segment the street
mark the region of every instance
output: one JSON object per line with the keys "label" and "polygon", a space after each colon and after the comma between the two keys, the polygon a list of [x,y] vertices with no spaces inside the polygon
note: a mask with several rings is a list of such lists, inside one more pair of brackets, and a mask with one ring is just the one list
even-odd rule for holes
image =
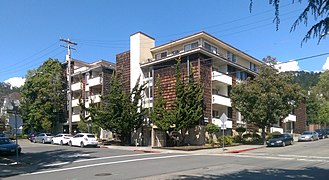
{"label": "street", "polygon": [[[23,153],[20,157],[21,165],[16,166],[0,165],[1,171],[0,178],[7,179],[22,179],[26,180],[33,179],[240,179],[289,179],[293,178],[298,179],[327,179],[329,172],[329,160],[328,153],[329,139],[310,142],[297,142],[292,146],[268,148],[263,148],[241,153],[222,153],[220,149],[211,150],[211,153],[195,151],[191,152],[149,153],[137,152],[119,149],[93,148],[84,148],[52,145],[48,144],[36,144],[28,142],[22,143]],[[6,159],[14,158],[10,156]]]}

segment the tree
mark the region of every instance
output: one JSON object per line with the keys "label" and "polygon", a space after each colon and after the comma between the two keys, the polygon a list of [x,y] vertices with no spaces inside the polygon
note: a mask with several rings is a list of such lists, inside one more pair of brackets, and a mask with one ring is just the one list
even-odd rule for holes
{"label": "tree", "polygon": [[215,144],[215,143],[213,139],[214,134],[220,132],[220,128],[216,125],[211,123],[212,124],[207,124],[206,128],[205,129],[209,134],[209,142],[213,147]]}
{"label": "tree", "polygon": [[21,90],[21,96],[22,100],[21,104],[22,112],[22,118],[24,122],[26,128],[30,129],[33,131],[44,131],[56,133],[56,128],[59,123],[65,122],[66,106],[66,79],[64,75],[64,71],[61,64],[57,59],[52,59],[50,58],[42,64],[37,70],[33,70],[29,71],[26,77],[26,81]]}
{"label": "tree", "polygon": [[319,123],[325,125],[325,128],[328,123],[329,125],[329,101],[327,101],[323,103],[318,112]]}
{"label": "tree", "polygon": [[[307,5],[303,11],[295,21],[291,27],[291,31],[295,31],[297,27],[298,26],[302,23],[306,25],[307,27],[308,23],[309,16],[313,16],[314,20],[317,21],[308,31],[304,37],[302,41],[302,43],[312,38],[318,38],[318,44],[325,36],[323,35],[329,33],[329,0],[308,0],[308,4]],[[280,23],[279,13],[280,5],[280,0],[269,0],[269,4],[274,6],[275,10],[275,17],[273,21],[273,22],[277,23],[276,24],[277,31]],[[250,0],[250,11],[251,11],[253,4],[253,0]],[[302,0],[298,0],[299,3],[302,3]],[[292,0],[292,3],[295,3],[295,0]]]}
{"label": "tree", "polygon": [[259,73],[253,80],[249,78],[245,81],[234,85],[231,95],[232,106],[239,111],[247,123],[252,123],[262,129],[262,137],[265,145],[265,129],[285,118],[299,103],[301,99],[300,90],[299,86],[290,82],[292,78],[284,74],[278,72],[273,66],[276,62],[275,58],[267,57],[262,60],[268,65],[263,64],[260,68]]}
{"label": "tree", "polygon": [[175,76],[176,78],[176,87],[175,85],[176,97],[175,102],[172,106],[171,111],[171,116],[175,126],[174,131],[181,131],[182,141],[184,141],[185,137],[185,131],[189,128],[198,124],[203,115],[203,90],[202,85],[199,79],[196,83],[194,79],[195,79],[193,71],[192,64],[190,66],[187,84],[185,84],[182,77],[180,67],[181,69],[181,62],[178,58],[175,68],[176,72]]}
{"label": "tree", "polygon": [[317,84],[314,89],[315,93],[321,96],[325,101],[329,101],[329,71],[327,70],[320,75],[320,79],[318,83]]}
{"label": "tree", "polygon": [[117,74],[113,74],[110,85],[109,92],[101,96],[102,100],[100,104],[93,104],[87,109],[82,102],[80,105],[84,111],[88,111],[90,115],[89,117],[93,123],[95,123],[102,128],[116,133],[120,134],[120,138],[122,143],[129,144],[131,139],[131,133],[135,130],[141,127],[143,122],[146,111],[142,106],[142,93],[145,89],[145,85],[139,85],[139,79],[129,95],[126,95],[123,89],[123,86]]}
{"label": "tree", "polygon": [[307,120],[312,123],[318,123],[319,121],[318,112],[320,108],[323,101],[315,92],[311,90],[309,94],[306,99],[306,108]]}
{"label": "tree", "polygon": [[156,83],[157,81],[157,94],[154,102],[154,106],[153,110],[150,115],[150,118],[151,120],[160,130],[167,131],[170,129],[173,124],[173,122],[171,118],[170,117],[169,109],[167,108],[166,103],[163,99],[163,89],[160,82],[160,74],[157,78]]}

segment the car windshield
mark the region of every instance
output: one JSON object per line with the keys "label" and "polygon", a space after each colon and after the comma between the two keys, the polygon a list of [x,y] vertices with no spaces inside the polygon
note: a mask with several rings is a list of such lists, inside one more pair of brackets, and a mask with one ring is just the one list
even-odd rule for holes
{"label": "car windshield", "polygon": [[53,136],[49,133],[46,133],[46,136]]}
{"label": "car windshield", "polygon": [[13,142],[8,138],[1,138],[0,140],[0,144],[10,144]]}
{"label": "car windshield", "polygon": [[314,130],[319,133],[322,131],[320,130]]}
{"label": "car windshield", "polygon": [[281,134],[277,134],[272,136],[274,137],[272,138],[280,138],[284,136]]}
{"label": "car windshield", "polygon": [[304,133],[303,131],[303,135],[309,135],[313,134],[309,131],[305,131]]}
{"label": "car windshield", "polygon": [[88,138],[95,138],[95,136],[93,135],[87,135]]}

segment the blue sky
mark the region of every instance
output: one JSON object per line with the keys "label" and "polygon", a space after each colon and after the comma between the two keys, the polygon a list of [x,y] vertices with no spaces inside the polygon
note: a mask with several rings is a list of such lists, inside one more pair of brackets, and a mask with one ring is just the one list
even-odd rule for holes
{"label": "blue sky", "polygon": [[[116,1],[112,0],[69,0],[32,0],[26,1],[20,0],[0,0],[0,82],[13,77],[24,77],[28,69],[34,69],[41,65],[47,58],[58,58],[61,62],[65,60],[66,49],[59,45],[65,45],[58,40],[62,38],[69,38],[78,43],[77,50],[72,52],[73,58],[88,62],[92,62],[102,59],[115,62],[115,55],[129,49],[129,36],[137,31],[141,31],[155,38],[158,45],[201,31],[205,31],[247,53],[259,59],[271,55],[281,62],[329,52],[329,43],[328,38],[324,40],[318,45],[316,40],[311,40],[301,46],[301,41],[310,26],[300,25],[296,31],[290,33],[290,26],[306,5],[297,3],[292,4],[290,0],[281,1],[280,15],[281,21],[278,32],[275,28],[275,24],[271,22],[274,17],[274,8],[268,4],[268,0],[254,0],[252,13],[249,12],[249,1],[235,0],[226,1],[210,0],[179,0],[157,1],[145,0],[141,1],[125,0]],[[284,67],[293,70],[321,71],[328,56],[314,58],[288,64]]]}

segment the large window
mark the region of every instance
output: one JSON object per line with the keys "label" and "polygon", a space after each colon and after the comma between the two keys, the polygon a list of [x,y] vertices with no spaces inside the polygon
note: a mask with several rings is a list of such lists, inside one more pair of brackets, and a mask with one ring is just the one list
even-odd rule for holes
{"label": "large window", "polygon": [[233,62],[236,62],[236,55],[228,51],[227,52],[227,59]]}
{"label": "large window", "polygon": [[155,55],[155,59],[157,60],[167,57],[167,52],[161,52],[163,53],[159,53]]}
{"label": "large window", "polygon": [[217,54],[217,48],[214,46],[213,46],[210,44],[206,42],[204,44],[204,48],[216,54]]}
{"label": "large window", "polygon": [[236,79],[241,80],[246,80],[247,78],[247,73],[242,71],[237,71],[236,74]]}
{"label": "large window", "polygon": [[193,43],[185,45],[184,47],[184,51],[188,51],[194,49],[198,47],[198,42],[193,42]]}
{"label": "large window", "polygon": [[250,63],[250,70],[255,71],[256,73],[257,69],[257,65],[252,63]]}

